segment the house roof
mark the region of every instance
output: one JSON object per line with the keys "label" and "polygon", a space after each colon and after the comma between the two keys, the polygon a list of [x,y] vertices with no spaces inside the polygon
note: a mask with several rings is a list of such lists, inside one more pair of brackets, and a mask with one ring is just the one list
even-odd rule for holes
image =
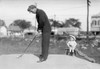
{"label": "house roof", "polygon": [[19,26],[11,26],[13,25],[9,26],[8,31],[19,32],[23,31],[22,30]]}
{"label": "house roof", "polygon": [[92,18],[100,18],[100,13],[93,15]]}

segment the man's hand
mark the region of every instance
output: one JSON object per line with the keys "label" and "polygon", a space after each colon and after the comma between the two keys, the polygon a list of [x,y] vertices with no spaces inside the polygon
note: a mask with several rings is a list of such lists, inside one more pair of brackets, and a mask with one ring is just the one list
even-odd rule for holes
{"label": "man's hand", "polygon": [[37,30],[37,36],[40,36],[42,34],[41,30]]}
{"label": "man's hand", "polygon": [[42,32],[41,30],[37,30],[40,35]]}

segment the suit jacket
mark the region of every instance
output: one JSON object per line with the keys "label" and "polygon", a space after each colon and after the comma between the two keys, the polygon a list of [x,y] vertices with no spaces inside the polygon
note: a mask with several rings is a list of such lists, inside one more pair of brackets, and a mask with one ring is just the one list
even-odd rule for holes
{"label": "suit jacket", "polygon": [[36,17],[38,24],[38,30],[40,30],[44,33],[49,32],[51,32],[51,28],[48,18],[46,14],[43,10],[37,9],[36,16]]}

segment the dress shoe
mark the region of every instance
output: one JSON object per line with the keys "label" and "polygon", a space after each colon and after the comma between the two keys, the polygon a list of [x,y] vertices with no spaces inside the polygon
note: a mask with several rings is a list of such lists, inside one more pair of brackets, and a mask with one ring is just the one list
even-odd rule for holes
{"label": "dress shoe", "polygon": [[39,63],[47,60],[43,58],[39,58],[39,61],[36,62]]}

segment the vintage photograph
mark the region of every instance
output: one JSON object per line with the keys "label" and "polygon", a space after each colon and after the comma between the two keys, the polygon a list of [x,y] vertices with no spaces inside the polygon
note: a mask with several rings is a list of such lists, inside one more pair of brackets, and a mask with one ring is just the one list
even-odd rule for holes
{"label": "vintage photograph", "polygon": [[0,0],[0,69],[99,69],[100,67],[100,0]]}

